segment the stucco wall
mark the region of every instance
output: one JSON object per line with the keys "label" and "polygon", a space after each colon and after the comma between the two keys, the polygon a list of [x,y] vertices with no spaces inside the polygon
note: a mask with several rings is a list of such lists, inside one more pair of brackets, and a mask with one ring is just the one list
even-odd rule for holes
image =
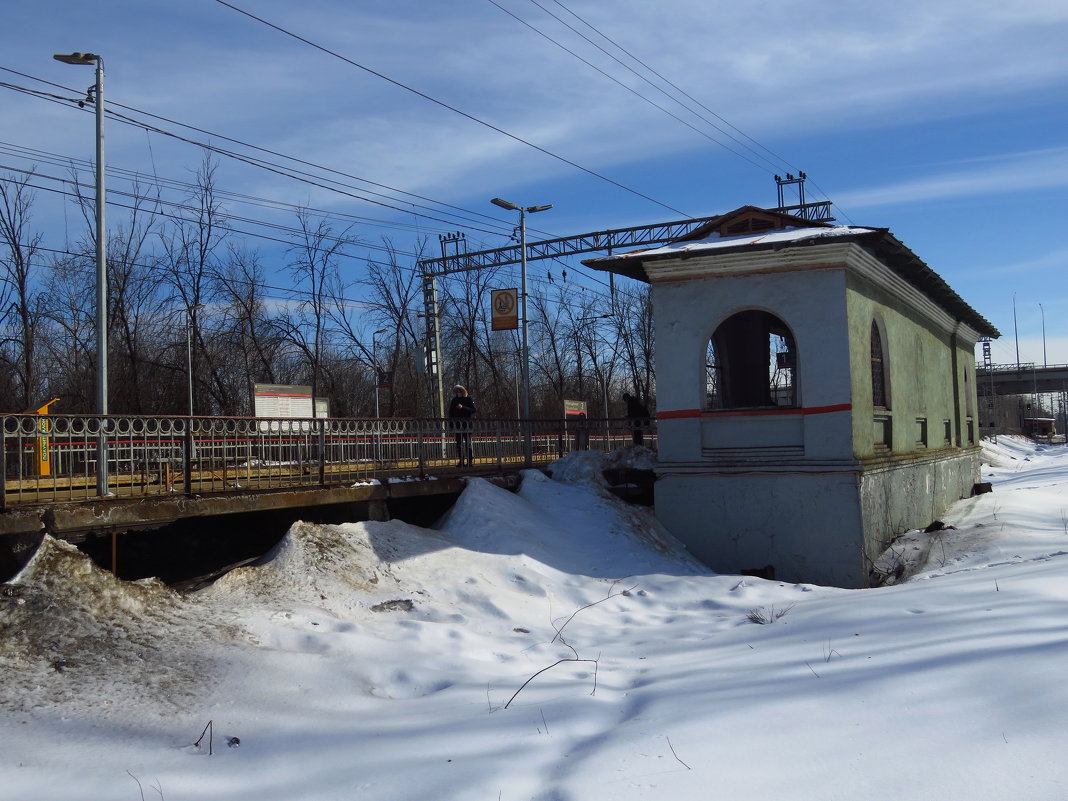
{"label": "stucco wall", "polygon": [[[847,336],[844,269],[820,269],[777,274],[694,278],[688,281],[652,285],[652,294],[656,332],[657,407],[659,413],[701,409],[705,403],[705,363],[708,341],[721,322],[741,310],[759,309],[772,313],[784,322],[793,334],[797,357],[797,404],[802,407],[822,407],[850,402],[849,350]],[[848,458],[851,453],[848,415],[811,415],[799,423],[805,453],[813,458]],[[667,419],[659,424],[660,459],[666,462],[701,460],[701,443],[713,435],[703,435],[700,420]]]}
{"label": "stucco wall", "polygon": [[[947,322],[940,324],[923,315],[904,298],[898,296],[851,272],[847,281],[847,302],[850,339],[858,345],[850,351],[854,413],[852,434],[855,454],[860,459],[878,453],[872,403],[870,331],[874,319],[882,333],[889,416],[892,422],[891,451],[898,454],[925,450],[920,444],[922,429],[919,419],[926,421],[927,450],[968,444],[967,419],[976,407],[974,376],[974,342],[955,332]],[[947,443],[944,422],[950,422],[950,436]]]}
{"label": "stucco wall", "polygon": [[773,475],[721,475],[711,476],[661,475],[654,488],[657,517],[696,557],[721,574],[773,566],[776,579],[848,587],[863,587],[866,572],[863,555],[862,523],[856,472],[843,472],[831,474],[799,473]]}
{"label": "stucco wall", "polygon": [[884,465],[867,465],[860,478],[860,501],[864,524],[865,553],[872,562],[885,550],[893,538],[910,529],[924,528],[942,515],[949,506],[963,498],[969,497],[980,478],[980,463],[979,448],[974,447],[961,450],[948,451],[912,462],[893,460]]}

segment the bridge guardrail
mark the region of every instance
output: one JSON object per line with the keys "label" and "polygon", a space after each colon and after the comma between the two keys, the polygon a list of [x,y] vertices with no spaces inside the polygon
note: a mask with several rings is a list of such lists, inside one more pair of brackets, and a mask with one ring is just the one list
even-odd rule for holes
{"label": "bridge guardrail", "polygon": [[[109,497],[137,498],[174,494],[188,495],[342,485],[408,475],[425,477],[431,472],[457,472],[459,459],[454,421],[437,419],[261,418],[162,416],[124,416],[0,414],[3,466],[0,476],[0,509],[15,505],[83,501],[100,497],[96,471],[101,440],[106,444],[106,490]],[[472,419],[462,433],[469,435],[475,470],[515,469],[556,459],[575,449],[613,450],[631,441],[631,429],[626,420],[496,420]],[[646,429],[655,446],[655,420]]]}

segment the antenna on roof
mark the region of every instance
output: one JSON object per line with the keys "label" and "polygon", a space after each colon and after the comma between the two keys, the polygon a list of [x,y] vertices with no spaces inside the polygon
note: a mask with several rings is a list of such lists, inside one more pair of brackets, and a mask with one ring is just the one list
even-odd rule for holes
{"label": "antenna on roof", "polygon": [[[778,206],[775,211],[792,214],[803,219],[820,222],[829,222],[835,219],[831,214],[831,201],[805,202],[805,183],[807,176],[805,172],[799,172],[796,178],[792,173],[787,173],[785,178],[774,175],[777,186]],[[787,185],[796,187],[798,201],[796,205],[786,205],[785,197]]]}

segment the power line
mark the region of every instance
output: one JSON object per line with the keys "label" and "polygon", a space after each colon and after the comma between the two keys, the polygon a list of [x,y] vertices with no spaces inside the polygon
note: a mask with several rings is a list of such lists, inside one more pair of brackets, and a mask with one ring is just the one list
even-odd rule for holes
{"label": "power line", "polygon": [[[412,230],[411,224],[381,220],[343,212],[331,212],[313,207],[220,189],[216,189],[215,195],[246,205],[278,211],[305,211],[327,219],[347,220],[377,227],[408,231]],[[11,143],[0,142],[0,152],[36,163],[44,163],[59,167],[64,166],[83,172],[92,171],[92,163],[87,160],[36,150]],[[164,188],[192,192],[198,188],[194,183],[155,175],[149,176],[139,171],[126,169],[110,164],[106,166],[108,176],[136,185],[144,184],[160,190]]]}
{"label": "power line", "polygon": [[[386,189],[393,192],[428,201],[446,209],[457,209],[469,218],[446,212],[457,220],[446,220],[426,214],[417,215],[452,227],[457,225],[489,234],[500,233],[478,227],[469,217],[473,216],[503,226],[503,221],[490,215],[441,202],[297,158],[266,149],[249,143],[134,108],[111,100],[106,108],[107,115],[119,122],[172,138],[277,174],[350,197],[407,214],[412,213],[411,209],[398,206],[321,183],[324,179],[343,187],[397,202],[394,198],[381,193],[350,186],[342,182],[298,170],[292,170],[270,161],[243,155],[217,146],[197,141],[116,112],[114,108],[122,108],[134,113],[157,119],[300,164]],[[79,102],[77,98],[65,97],[0,81],[0,87],[6,88],[67,106]],[[74,92],[70,88],[5,67],[0,69],[52,86]],[[400,201],[409,203],[413,208],[434,209],[409,201]]]}
{"label": "power line", "polygon": [[[202,148],[225,155],[233,157],[251,164],[254,166],[265,166],[258,160],[250,160],[238,154],[234,154],[228,151],[188,139],[141,122],[120,114],[113,112],[109,112],[119,121],[134,125],[150,132],[154,132],[170,136]],[[67,105],[74,101],[73,99],[16,86],[4,83],[0,83],[3,86],[25,92],[32,95],[37,96]],[[140,201],[149,201],[169,206],[181,210],[190,210],[190,207],[171,201],[165,201],[159,197],[152,197],[130,193],[114,192],[117,194],[133,198]],[[268,223],[249,218],[238,217],[227,213],[227,218],[284,231],[292,233],[297,231],[290,227],[272,223]],[[262,234],[258,234],[228,226],[220,226],[227,230],[239,234],[258,238],[288,245],[294,244],[287,240],[282,240]],[[73,91],[66,87],[41,79],[4,67],[0,67],[0,69],[10,72],[68,91]],[[132,171],[128,171],[117,168],[109,168],[109,172],[122,173],[132,176],[135,180],[145,177],[143,174]],[[195,185],[179,181],[175,179],[165,179],[166,183],[173,185],[189,187],[195,189]],[[279,201],[269,201],[257,198],[252,198],[273,206],[284,205],[291,205],[295,208],[304,208],[299,207],[294,204],[284,204]],[[150,213],[159,214],[180,221],[188,222],[188,220],[161,212],[155,210],[149,209]],[[46,154],[56,159],[62,159],[66,162],[74,163],[76,160],[54,154]],[[235,193],[230,193],[222,192],[219,194],[245,199],[252,197]],[[246,146],[259,150],[264,149],[226,137],[220,137],[230,141],[234,141]],[[390,250],[381,246],[376,246],[365,243],[359,243],[360,246],[382,250]],[[313,210],[325,216],[341,216],[354,217],[357,219],[365,219],[350,215],[331,215],[325,212]],[[63,183],[72,183],[52,176],[42,175],[43,178],[59,181]],[[587,275],[586,277],[607,287],[606,283]],[[157,176],[155,180],[157,188],[161,188],[164,181],[160,181]],[[398,252],[404,255],[415,257],[416,254],[393,250],[393,252]],[[580,268],[572,266],[572,270],[577,273],[585,275]],[[130,109],[138,113],[143,113],[153,117],[159,117],[150,113],[142,112],[136,109]],[[184,127],[192,128],[195,130],[204,130],[195,128],[182,123],[174,123]],[[133,207],[122,204],[113,204],[121,208],[133,208]],[[58,191],[45,187],[35,187],[48,191]],[[111,105],[117,105],[124,108],[132,108],[121,104],[114,103]],[[76,196],[69,193],[59,192],[57,193],[71,196]],[[478,229],[485,233],[497,233],[495,232]],[[282,174],[288,177],[295,177],[287,173],[283,172]],[[38,155],[42,151],[34,151],[27,149]],[[489,217],[477,212],[473,212],[480,215],[478,216]],[[591,291],[600,294],[597,290],[589,289]],[[350,254],[346,254],[350,258],[354,257]],[[283,158],[293,158],[286,156],[282,155]],[[402,266],[401,269],[411,269]],[[331,187],[323,187],[329,189],[334,189]],[[396,210],[408,211],[404,209],[398,209]],[[588,290],[588,287],[581,287]],[[298,177],[297,180],[303,180]],[[322,184],[314,184],[320,186]],[[344,175],[348,174],[340,173]]]}
{"label": "power line", "polygon": [[[280,172],[264,165],[271,165],[271,162],[265,162],[261,163],[260,160],[250,160],[240,155],[209,145],[185,138],[158,128],[116,113],[109,109],[108,113],[116,119],[121,122],[139,127],[143,129],[147,132],[154,132],[173,137],[179,140],[225,156],[231,157],[248,164],[266,169],[273,172]],[[23,87],[19,87],[11,84],[0,82],[0,86],[17,90],[35,96],[65,105],[75,102],[74,98],[65,97]],[[325,217],[344,217],[386,226],[401,227],[394,224],[353,215],[326,212],[312,209],[314,211]],[[9,72],[67,91],[74,91],[67,87],[48,81],[5,67],[0,67],[0,69]],[[354,196],[349,193],[340,191],[333,187],[325,187],[321,184],[303,179],[286,172],[281,172],[280,174],[308,183],[360,199],[364,199],[358,196]],[[133,176],[133,180],[139,180],[146,177],[141,173],[134,171],[123,170],[119,168],[109,167],[107,172],[118,174],[124,173],[129,176]],[[211,135],[218,136],[229,141],[233,141],[248,147],[258,150],[263,150],[265,149],[227,137],[213,133],[209,131],[203,131]],[[153,117],[161,119],[166,119],[150,113],[141,111],[137,109],[117,103],[111,103],[114,105]],[[301,207],[294,204],[284,204],[279,201],[272,201],[261,199],[257,199],[271,206],[285,205],[292,205],[293,208],[303,209],[307,207]],[[460,227],[465,227],[470,230],[474,230],[488,234],[497,234],[498,232],[474,227],[460,223]],[[66,163],[71,163],[78,161],[84,164],[88,164],[88,162],[72,159],[68,157],[59,156],[55,154],[49,154],[55,159],[61,159]],[[167,183],[180,186],[190,187],[196,189],[195,185],[189,184],[173,179],[164,179]],[[168,120],[177,125],[199,131],[205,130],[179,122]],[[504,222],[478,212],[468,212],[493,221],[500,223]],[[222,195],[245,199],[251,196],[222,192]],[[348,173],[343,173],[313,164],[312,166],[343,175],[348,176]],[[312,164],[283,154],[279,154],[282,158],[291,159],[303,163]],[[161,188],[161,182],[158,176],[154,176],[157,188]],[[441,220],[437,218],[430,218],[426,215],[415,215],[418,217]],[[399,209],[391,205],[390,208],[401,211],[407,212],[407,209]],[[450,208],[460,208],[458,207],[438,203],[444,205]],[[452,221],[444,221],[451,225],[457,225]],[[31,149],[26,149],[33,153],[40,153]],[[415,254],[403,253],[405,255],[415,256]],[[366,179],[355,178],[356,180],[365,181]],[[543,233],[547,233],[536,229],[530,229]],[[10,145],[17,148],[20,146],[14,145]],[[249,233],[248,235],[256,236],[257,235]],[[259,224],[268,225],[265,222]],[[270,241],[270,237],[264,237]],[[265,151],[267,152],[274,153],[274,151]],[[246,233],[238,231],[234,230],[239,233]],[[396,190],[395,191],[402,192],[402,190]],[[437,203],[439,201],[430,201]],[[364,245],[370,247],[375,246]],[[385,249],[380,247],[377,249]]]}
{"label": "power line", "polygon": [[[215,223],[216,228],[232,233],[290,246],[297,244],[293,241],[240,229],[220,221]],[[284,287],[263,283],[250,282],[227,278],[238,283],[262,286],[269,289],[301,295],[315,296],[311,291]],[[128,197],[136,201],[149,201],[187,210],[192,208],[148,197],[117,191],[110,193]],[[328,299],[347,304],[374,309],[379,307],[375,304],[327,293]],[[39,184],[26,184],[30,188],[78,199],[78,194]],[[174,214],[149,208],[143,210],[147,213],[184,223],[195,222]],[[381,266],[393,266],[405,272],[416,274],[416,267],[399,264],[390,265],[365,256],[364,261]],[[534,295],[547,303],[575,307],[571,303],[558,298],[551,298],[546,295]],[[42,251],[77,257],[84,255],[67,250],[39,247]],[[590,292],[597,297],[607,299],[606,293],[592,287],[571,283],[581,289]],[[131,266],[138,266],[150,270],[165,269],[158,263],[130,262]],[[132,211],[137,206],[109,200],[107,205]],[[530,281],[548,287],[552,282],[532,275]],[[51,176],[40,176],[69,186],[71,182]],[[301,234],[300,229],[273,226],[295,234]],[[339,252],[338,256],[356,260],[356,256],[350,253]],[[15,182],[11,179],[0,175],[0,181],[8,183]],[[591,276],[584,276],[606,287],[608,285]],[[342,242],[340,237],[327,237],[329,241]],[[630,297],[635,297],[617,287],[616,291]],[[271,225],[253,220],[247,220],[254,224]],[[15,170],[33,176],[33,171]],[[572,271],[583,274],[579,268],[572,266]],[[359,246],[376,247],[359,243],[353,243]],[[12,169],[1,164],[0,169]],[[388,252],[388,247],[377,247]],[[514,271],[515,265],[508,265]],[[553,259],[561,264],[560,259]]]}
{"label": "power line", "polygon": [[[752,165],[767,172],[771,170],[690,123],[621,81],[563,44],[501,5],[495,0],[487,0],[493,5],[503,12],[622,88],[695,132],[746,161]],[[735,141],[765,161],[768,159],[761,156],[735,137],[699,115],[614,56],[550,12],[535,0],[531,0],[537,6],[636,76],[641,79],[692,114]]]}
{"label": "power line", "polygon": [[[738,134],[752,142],[779,162],[795,172],[799,170],[788,161],[771,150],[754,138],[741,130],[670,80],[566,6],[559,0],[552,1],[596,34],[687,99],[711,115]],[[530,1],[581,37],[626,68],[630,69],[620,61],[573,28],[547,9],[536,0]],[[705,121],[756,155],[756,151],[711,121]],[[639,73],[631,69],[632,73],[641,78]],[[643,77],[651,86],[655,85]],[[697,116],[696,112],[689,110]],[[681,101],[675,100],[682,105]]]}
{"label": "power line", "polygon": [[[300,236],[301,229],[274,223],[269,223],[249,218],[236,217],[222,212],[221,220],[216,222],[215,227],[231,233],[280,244],[291,247],[295,244],[294,240],[277,238],[266,234],[249,231],[227,224],[232,219]],[[193,207],[156,197],[117,190],[112,190],[110,195],[128,198],[136,204],[143,202],[164,206],[180,211],[197,211]],[[108,205],[117,208],[143,211],[148,214],[173,220],[180,223],[194,223],[196,222],[173,213],[169,213],[158,208],[145,208],[127,203],[123,203],[110,199]],[[83,184],[66,179],[0,164],[0,168],[30,176],[34,176],[61,184],[81,188]],[[82,196],[76,192],[71,192],[52,187],[29,183],[28,187],[80,200]],[[359,242],[346,242],[358,247],[397,253],[415,258],[418,254],[392,250],[385,246]],[[585,272],[580,268],[572,265],[571,270],[607,288],[608,284]],[[601,297],[608,297],[603,291],[575,283],[571,284]],[[398,264],[396,268],[414,274],[416,271],[414,267]],[[344,242],[342,237],[328,236],[327,240],[339,243]],[[337,255],[351,259],[358,258],[354,254],[342,252]],[[379,265],[383,265],[366,255],[363,260]],[[13,179],[0,176],[0,181],[14,183]],[[568,268],[558,257],[552,260],[559,263],[566,269]],[[548,302],[563,302],[544,298]],[[139,265],[150,268],[152,265]]]}
{"label": "power line", "polygon": [[[108,194],[128,198],[139,203],[145,201],[183,211],[197,211],[193,207],[151,196],[140,195],[113,189]],[[182,223],[195,223],[195,221],[157,209],[147,208],[109,200],[107,205],[128,210],[136,210]],[[281,239],[264,234],[240,229],[226,224],[220,220],[215,223],[216,227],[233,233],[290,246],[297,244],[292,240]],[[227,220],[233,219],[251,224],[299,235],[302,230],[288,226],[220,213],[221,218]],[[80,188],[84,184],[0,164],[0,168],[29,175],[36,175],[45,179]],[[62,195],[79,200],[84,198],[78,193],[36,184],[26,184],[31,188]],[[361,242],[350,242],[356,246],[388,252],[392,249],[384,245]],[[327,241],[342,242],[342,237],[326,236]],[[414,257],[418,254],[393,251],[404,255]],[[357,258],[351,254],[339,254],[349,258]],[[0,175],[0,181],[11,181]]]}
{"label": "power line", "polygon": [[223,0],[214,1],[281,33],[390,83],[430,102],[542,153],[627,192],[678,214],[687,214],[643,193],[518,136],[408,85],[396,80],[284,28],[255,15]]}

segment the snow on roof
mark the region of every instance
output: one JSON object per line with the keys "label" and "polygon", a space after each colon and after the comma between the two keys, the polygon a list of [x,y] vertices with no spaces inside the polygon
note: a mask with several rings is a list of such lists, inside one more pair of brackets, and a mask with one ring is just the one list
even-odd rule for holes
{"label": "snow on roof", "polygon": [[679,241],[657,248],[642,250],[610,257],[607,259],[638,258],[647,258],[651,256],[660,256],[762,244],[773,244],[795,242],[814,239],[829,239],[875,232],[880,229],[855,226],[831,226],[827,227],[788,228],[753,234],[749,233],[735,236],[722,236],[716,233],[699,240]]}

